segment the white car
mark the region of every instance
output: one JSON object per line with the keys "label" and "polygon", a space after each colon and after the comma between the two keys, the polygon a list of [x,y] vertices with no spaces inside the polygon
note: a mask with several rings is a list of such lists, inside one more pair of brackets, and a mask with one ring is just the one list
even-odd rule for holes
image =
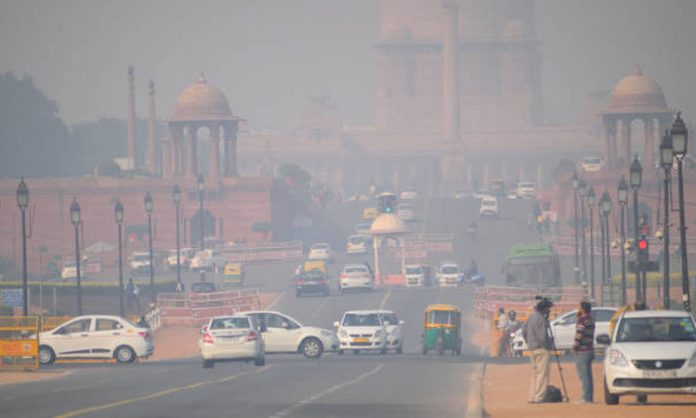
{"label": "white car", "polygon": [[364,237],[369,238],[371,237],[371,223],[367,222],[362,222],[355,225],[355,233]]}
{"label": "white car", "polygon": [[346,246],[346,250],[347,254],[351,255],[366,254],[368,251],[368,244],[367,240],[364,236],[360,235],[352,235],[348,237]]}
{"label": "white car", "polygon": [[324,260],[330,262],[332,262],[334,259],[333,253],[328,243],[316,243],[311,245],[308,255],[308,260]]}
{"label": "white car", "polygon": [[647,401],[647,394],[696,394],[696,325],[693,315],[680,311],[651,311],[628,311],[617,321],[612,338],[605,334],[597,336],[597,342],[609,344],[604,361],[604,402],[609,405],[618,405],[621,395],[631,394],[640,395],[642,403]]}
{"label": "white car", "polygon": [[263,339],[259,328],[253,319],[243,314],[238,315],[213,317],[203,328],[202,335],[198,342],[204,368],[212,368],[216,362],[239,360],[254,361],[256,366],[263,366],[265,362],[265,355]]}
{"label": "white car", "polygon": [[602,170],[603,166],[602,158],[598,157],[587,157],[582,160],[581,166],[582,170],[586,172],[597,172]]}
{"label": "white car", "polygon": [[438,285],[441,287],[452,287],[460,285],[462,271],[460,267],[457,263],[453,262],[443,262],[438,269],[436,273]]}
{"label": "white car", "polygon": [[[573,310],[562,315],[550,322],[551,329],[554,337],[554,342],[558,350],[563,351],[568,351],[572,350],[574,344],[575,330],[577,319],[577,311]],[[595,321],[595,335],[608,334],[610,329],[610,321],[617,309],[612,307],[594,307],[590,313]],[[513,353],[520,355],[527,350],[527,346],[523,336],[521,328],[515,334],[513,338]]]}
{"label": "white car", "polygon": [[151,329],[138,327],[125,319],[116,316],[100,315],[90,315],[73,318],[52,330],[39,333],[39,362],[43,365],[49,365],[60,359],[71,359],[84,358],[107,359],[114,358],[120,363],[130,363],[139,358],[146,358],[152,355],[154,351]]}
{"label": "white car", "polygon": [[387,353],[388,345],[388,339],[386,326],[381,317],[380,311],[374,310],[367,310],[363,311],[349,311],[344,313],[340,322],[335,322],[334,325],[337,329],[338,338],[340,342],[339,355],[343,354],[345,350],[353,350],[356,355],[362,350],[377,351],[383,354]]}
{"label": "white car", "polygon": [[524,181],[518,183],[517,187],[516,192],[517,197],[523,199],[532,199],[536,198],[536,182],[530,182]]}
{"label": "white car", "polygon": [[497,198],[492,196],[485,196],[481,201],[479,212],[481,217],[498,217],[498,209]]}
{"label": "white car", "polygon": [[[195,254],[195,250],[188,248],[184,248],[179,251],[179,257],[180,265],[182,270],[187,269],[190,263],[191,259]],[[165,261],[167,265],[171,271],[176,271],[177,263],[177,253],[176,249],[169,251],[167,257]]]}
{"label": "white car", "polygon": [[420,198],[420,194],[416,188],[410,187],[405,189],[400,193],[399,199],[403,200],[411,200]]}
{"label": "white car", "polygon": [[210,272],[223,268],[226,263],[225,258],[221,254],[214,250],[206,249],[207,250],[197,251],[189,263],[189,270],[193,272],[209,271]]}
{"label": "white car", "polygon": [[282,313],[270,311],[250,311],[243,314],[251,317],[259,324],[265,344],[265,353],[300,353],[309,358],[319,358],[323,353],[337,350],[339,345],[338,338],[334,332],[316,327],[304,326],[298,321]]}
{"label": "white car", "polygon": [[359,289],[372,290],[374,286],[372,279],[372,273],[366,264],[359,264],[346,264],[339,275],[339,290],[342,294],[345,290],[354,289]]}
{"label": "white car", "polygon": [[415,221],[415,214],[413,205],[410,203],[400,203],[397,207],[397,216],[402,220],[406,222]]}
{"label": "white car", "polygon": [[61,279],[64,280],[73,279],[77,277],[77,269],[75,260],[65,260],[63,266],[61,270]]}
{"label": "white car", "polygon": [[422,267],[417,264],[410,264],[404,266],[405,272],[405,283],[407,287],[420,287],[424,286],[425,278],[425,274]]}
{"label": "white car", "polygon": [[402,327],[405,321],[399,320],[394,311],[384,310],[378,311],[381,320],[385,328],[387,337],[387,349],[394,349],[397,354],[403,354],[403,338]]}
{"label": "white car", "polygon": [[149,272],[150,266],[150,256],[148,252],[133,252],[129,258],[129,267],[132,273],[137,274],[144,274]]}

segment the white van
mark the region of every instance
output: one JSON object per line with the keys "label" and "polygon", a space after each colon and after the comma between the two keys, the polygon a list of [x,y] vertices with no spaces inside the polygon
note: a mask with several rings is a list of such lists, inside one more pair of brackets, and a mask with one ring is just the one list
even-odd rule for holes
{"label": "white van", "polygon": [[493,196],[484,196],[481,202],[480,206],[479,213],[481,217],[498,217],[498,211],[497,198]]}

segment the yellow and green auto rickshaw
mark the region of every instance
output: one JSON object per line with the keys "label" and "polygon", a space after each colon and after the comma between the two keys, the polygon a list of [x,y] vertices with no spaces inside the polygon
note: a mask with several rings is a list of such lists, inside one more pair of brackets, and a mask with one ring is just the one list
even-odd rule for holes
{"label": "yellow and green auto rickshaw", "polygon": [[233,263],[231,262],[224,265],[224,280],[225,284],[229,284],[235,286],[241,286],[244,281],[244,271],[243,267],[241,263]]}
{"label": "yellow and green auto rickshaw", "polygon": [[425,317],[422,352],[426,355],[430,350],[435,351],[442,355],[445,351],[449,351],[454,355],[460,355],[461,351],[462,343],[460,332],[461,326],[460,315],[460,311],[457,306],[444,304],[434,304],[427,307],[425,311]]}

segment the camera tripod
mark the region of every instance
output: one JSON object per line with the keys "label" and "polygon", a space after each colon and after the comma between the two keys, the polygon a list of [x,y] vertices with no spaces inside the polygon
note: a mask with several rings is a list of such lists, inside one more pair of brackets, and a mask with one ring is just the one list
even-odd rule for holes
{"label": "camera tripod", "polygon": [[563,371],[558,352],[555,343],[554,335],[547,317],[546,324],[546,329],[547,335],[551,341],[553,351],[558,369],[561,382],[561,386],[562,392],[563,402],[569,402],[569,398],[567,394],[567,390],[563,373]]}

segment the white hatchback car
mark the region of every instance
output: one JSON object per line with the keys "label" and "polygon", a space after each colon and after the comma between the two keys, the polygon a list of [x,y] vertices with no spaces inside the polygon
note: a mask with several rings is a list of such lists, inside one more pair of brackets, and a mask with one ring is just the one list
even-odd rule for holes
{"label": "white hatchback car", "polygon": [[138,327],[125,319],[116,316],[98,315],[88,315],[74,318],[49,331],[42,332],[39,336],[39,362],[43,365],[49,365],[60,359],[74,359],[81,358],[108,359],[113,358],[122,363],[130,363],[139,358],[146,358],[152,355],[154,351],[152,333],[150,329]]}
{"label": "white hatchback car", "polygon": [[348,237],[346,248],[346,253],[350,255],[354,255],[365,254],[368,252],[368,244],[367,240],[364,236],[360,235],[352,235]]}
{"label": "white hatchback car", "polygon": [[359,264],[346,264],[343,268],[339,276],[339,291],[342,293],[347,290],[357,289],[372,290],[374,286],[372,279],[372,274],[369,268],[364,264]]}
{"label": "white hatchback car", "polygon": [[404,266],[405,272],[405,281],[406,287],[420,287],[424,286],[425,278],[425,274],[422,267],[417,264],[410,264]]}
{"label": "white hatchback car", "polygon": [[328,262],[332,262],[334,260],[334,256],[329,244],[325,243],[316,243],[311,245],[308,255],[308,260],[323,260]]}
{"label": "white hatchback car", "polygon": [[457,263],[453,262],[443,262],[440,266],[437,271],[437,282],[440,287],[454,287],[459,285],[461,280],[461,276],[462,272],[460,267]]}
{"label": "white hatchback car", "polygon": [[270,311],[250,311],[243,314],[251,317],[259,324],[264,341],[266,354],[279,353],[300,353],[309,358],[318,358],[325,352],[335,351],[340,346],[335,332],[315,327],[305,326],[298,321],[282,313]]}
{"label": "white hatchback car", "polygon": [[343,354],[345,350],[353,350],[356,355],[363,350],[378,351],[384,355],[388,349],[388,339],[386,326],[382,318],[381,311],[373,310],[365,310],[363,311],[349,311],[344,313],[340,322],[335,322],[334,325],[337,329],[338,337],[340,342],[339,355]]}
{"label": "white hatchback car", "polygon": [[204,368],[212,368],[216,362],[240,360],[253,360],[257,366],[263,366],[265,362],[265,355],[263,339],[257,326],[253,319],[245,315],[238,315],[214,317],[204,326],[202,335],[198,343],[202,358]]}
{"label": "white hatchback car", "polygon": [[680,311],[661,311],[651,310],[626,312],[617,321],[612,338],[605,334],[597,336],[597,343],[609,344],[604,361],[604,392],[605,404],[618,405],[621,395],[632,394],[641,395],[643,403],[647,400],[647,394],[696,394],[696,324],[693,315]]}
{"label": "white hatchback car", "polygon": [[479,210],[480,217],[498,217],[498,205],[497,198],[493,196],[486,196],[482,198]]}

